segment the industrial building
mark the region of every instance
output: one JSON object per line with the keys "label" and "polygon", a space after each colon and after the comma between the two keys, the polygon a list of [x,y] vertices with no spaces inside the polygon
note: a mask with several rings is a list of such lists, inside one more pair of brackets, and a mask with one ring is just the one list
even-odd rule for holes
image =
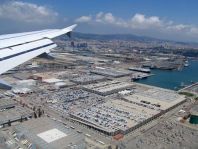
{"label": "industrial building", "polygon": [[9,90],[13,87],[11,85],[4,81],[0,80],[0,89],[4,89]]}
{"label": "industrial building", "polygon": [[172,108],[173,108],[179,104],[183,103],[186,100],[184,96],[178,94],[173,91],[159,88],[155,87],[153,87],[151,88],[146,90],[142,92],[137,92],[131,95],[123,97],[122,99],[124,100],[135,104],[145,106],[143,107],[155,108],[159,109],[161,111],[166,111]]}
{"label": "industrial building", "polygon": [[197,104],[193,106],[190,111],[190,118],[189,122],[192,124],[198,124],[198,104]]}
{"label": "industrial building", "polygon": [[124,90],[128,88],[130,88],[134,85],[131,83],[124,82],[118,81],[104,81],[106,82],[101,82],[93,84],[85,85],[83,87],[84,90],[94,93],[104,96],[119,92],[120,91]]}
{"label": "industrial building", "polygon": [[195,95],[197,95],[198,93],[198,82],[195,83],[190,85],[180,90],[180,92],[186,92],[191,93]]}
{"label": "industrial building", "polygon": [[121,77],[128,76],[132,73],[131,72],[124,70],[117,70],[106,68],[101,67],[97,67],[89,71],[92,73],[105,76],[110,77],[116,78]]}
{"label": "industrial building", "polygon": [[[25,140],[31,144],[34,144],[35,147],[41,149],[70,149],[70,148],[83,149],[85,148],[84,140],[84,136],[78,133],[74,130],[70,128],[65,127],[62,123],[54,121],[49,118],[46,118],[42,117],[44,118],[33,119],[29,121],[25,122],[20,125],[17,125],[13,131],[15,131],[17,137],[19,135],[18,139],[21,143]],[[22,137],[19,136],[24,136]]]}
{"label": "industrial building", "polygon": [[97,75],[82,75],[71,79],[70,80],[75,83],[85,85],[85,84],[96,83],[97,82],[106,80],[107,79],[103,76]]}
{"label": "industrial building", "polygon": [[27,94],[34,93],[32,92],[34,91],[29,88],[13,88],[12,91],[14,94]]}
{"label": "industrial building", "polygon": [[33,113],[34,112],[26,107],[23,107],[19,105],[12,105],[11,107],[10,105],[8,109],[8,106],[1,110],[0,113],[0,126],[4,127],[5,126],[11,126],[12,124],[13,123],[18,121],[21,122],[30,118],[32,118]]}
{"label": "industrial building", "polygon": [[47,78],[49,79],[44,79],[43,82],[44,83],[47,85],[48,85],[52,88],[57,89],[65,88],[66,87],[70,87],[75,85],[75,83],[71,82],[68,80],[63,80],[55,78]]}
{"label": "industrial building", "polygon": [[34,89],[37,84],[37,81],[32,79],[29,79],[25,80],[20,80],[16,82],[13,86],[12,91],[14,94],[29,94],[34,92]]}
{"label": "industrial building", "polygon": [[74,130],[66,126],[66,124],[63,125],[61,122],[55,122],[55,121],[48,118],[40,118],[38,119],[34,119],[25,122],[20,125],[16,125],[8,128],[3,128],[1,132],[0,133],[0,148],[5,149],[58,149],[85,149],[84,135],[78,133]]}
{"label": "industrial building", "polygon": [[55,88],[58,89],[65,88],[66,87],[70,87],[74,85],[74,83],[73,83],[68,80],[64,80],[63,82],[58,82],[54,84]]}
{"label": "industrial building", "polygon": [[28,80],[20,80],[16,82],[16,86],[19,87],[24,87],[35,86],[37,82],[35,80],[31,79],[26,79]]}
{"label": "industrial building", "polygon": [[46,83],[50,84],[53,83],[61,82],[64,81],[56,78],[47,78],[49,79],[44,79],[43,82]]}
{"label": "industrial building", "polygon": [[16,104],[17,103],[13,100],[9,98],[3,98],[5,99],[0,99],[0,110],[2,111],[6,109],[14,108]]}

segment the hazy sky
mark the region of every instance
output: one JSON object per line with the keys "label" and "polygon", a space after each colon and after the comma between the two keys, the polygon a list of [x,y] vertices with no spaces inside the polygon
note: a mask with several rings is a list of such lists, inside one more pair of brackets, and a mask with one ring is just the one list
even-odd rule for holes
{"label": "hazy sky", "polygon": [[198,42],[198,0],[0,0],[0,34],[12,33],[19,32],[36,30],[50,28],[59,28],[76,23],[78,24],[76,31],[88,33],[113,34],[120,33],[124,33],[148,36],[159,38],[181,41],[189,41]]}

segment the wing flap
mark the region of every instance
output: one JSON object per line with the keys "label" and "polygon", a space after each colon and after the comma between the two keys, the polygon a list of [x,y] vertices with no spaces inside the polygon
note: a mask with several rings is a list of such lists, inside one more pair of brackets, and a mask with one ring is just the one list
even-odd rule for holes
{"label": "wing flap", "polygon": [[52,41],[49,39],[44,39],[42,40],[41,40],[29,43],[16,46],[15,46],[11,48],[2,49],[1,51],[0,60],[0,74],[1,74],[23,63],[33,58],[42,54],[43,53],[47,52],[52,49],[56,47],[56,44]]}
{"label": "wing flap", "polygon": [[10,48],[6,48],[1,50],[0,60],[3,59],[7,58],[6,57],[22,53],[25,51],[27,51],[27,50],[39,47],[50,44],[54,44],[52,43],[54,42],[49,39],[44,39],[37,41],[24,44],[16,46],[14,46]]}

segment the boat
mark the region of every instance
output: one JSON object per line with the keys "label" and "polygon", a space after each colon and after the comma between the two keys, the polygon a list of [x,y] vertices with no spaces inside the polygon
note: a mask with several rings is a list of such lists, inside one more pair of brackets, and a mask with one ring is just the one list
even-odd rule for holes
{"label": "boat", "polygon": [[132,77],[131,80],[136,81],[141,79],[145,79],[149,76],[147,75],[136,75]]}
{"label": "boat", "polygon": [[186,60],[184,64],[185,67],[188,67],[189,66],[189,62]]}
{"label": "boat", "polygon": [[187,67],[190,65],[187,63],[185,63],[184,66]]}
{"label": "boat", "polygon": [[139,67],[141,68],[135,67],[129,67],[131,68],[127,68],[130,70],[139,72],[150,73],[152,71],[148,68],[149,69],[143,68]]}

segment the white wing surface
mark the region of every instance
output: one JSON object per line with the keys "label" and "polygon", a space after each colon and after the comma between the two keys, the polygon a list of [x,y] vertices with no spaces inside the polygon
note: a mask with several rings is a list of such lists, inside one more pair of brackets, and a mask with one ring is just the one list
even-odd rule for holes
{"label": "white wing surface", "polygon": [[51,49],[55,48],[57,45],[50,39],[60,36],[64,34],[68,34],[69,35],[72,30],[76,27],[76,24],[63,29],[54,29],[38,31],[33,32],[29,32],[13,34],[4,35],[0,35],[0,74],[1,74],[25,62],[31,59],[44,53],[49,53]]}

